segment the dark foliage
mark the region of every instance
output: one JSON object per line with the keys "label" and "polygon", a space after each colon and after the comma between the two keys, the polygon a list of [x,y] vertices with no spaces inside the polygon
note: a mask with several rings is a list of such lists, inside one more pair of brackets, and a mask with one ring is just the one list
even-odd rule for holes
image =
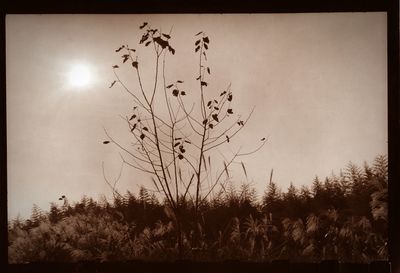
{"label": "dark foliage", "polygon": [[[261,202],[257,200],[256,192],[246,183],[237,189],[232,185],[203,204],[201,208],[201,221],[194,227],[194,202],[182,201],[180,205],[179,217],[184,220],[181,227],[183,234],[184,258],[198,260],[222,260],[233,259],[267,261],[278,259],[286,259],[294,261],[316,261],[337,259],[346,262],[367,262],[387,259],[387,158],[379,155],[371,168],[367,164],[362,168],[349,163],[343,173],[326,178],[322,183],[317,176],[313,181],[311,189],[304,187],[298,189],[292,185],[283,193],[271,179]],[[53,203],[49,212],[43,212],[37,206],[33,207],[31,219],[23,221],[17,219],[9,223],[9,262],[20,263],[36,261],[120,260],[143,259],[177,259],[176,216],[165,202],[161,202],[143,186],[137,196],[128,191],[124,196],[117,195],[112,203],[104,200],[96,202],[91,198],[85,198],[71,206],[64,195],[62,207]],[[200,246],[192,247],[193,235],[195,230],[200,234]]]}

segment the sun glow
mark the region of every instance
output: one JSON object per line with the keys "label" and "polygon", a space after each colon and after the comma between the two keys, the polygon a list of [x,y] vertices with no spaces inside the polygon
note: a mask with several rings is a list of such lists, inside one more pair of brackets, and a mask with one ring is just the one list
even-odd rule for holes
{"label": "sun glow", "polygon": [[83,64],[76,64],[71,67],[71,68],[68,74],[68,82],[71,87],[80,88],[88,86],[92,81],[93,80],[92,73],[92,72],[89,65]]}

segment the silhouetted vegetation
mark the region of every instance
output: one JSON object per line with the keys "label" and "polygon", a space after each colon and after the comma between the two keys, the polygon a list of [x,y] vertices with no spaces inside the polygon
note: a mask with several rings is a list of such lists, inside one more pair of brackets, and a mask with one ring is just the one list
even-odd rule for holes
{"label": "silhouetted vegetation", "polygon": [[[233,163],[241,157],[250,155],[261,149],[266,144],[266,138],[247,137],[251,142],[251,150],[243,151],[241,144],[231,148],[231,153],[221,152],[220,148],[228,145],[246,125],[253,112],[254,108],[247,117],[243,117],[234,110],[233,95],[230,84],[222,90],[213,90],[210,84],[211,70],[208,64],[208,51],[210,47],[210,38],[203,30],[193,36],[196,73],[188,80],[183,81],[178,75],[168,76],[168,61],[176,52],[171,28],[168,33],[159,28],[154,28],[145,21],[140,27],[141,37],[136,48],[126,44],[119,46],[115,51],[122,59],[122,64],[112,66],[115,79],[109,87],[118,87],[128,95],[132,102],[132,111],[121,116],[127,126],[126,132],[130,137],[130,144],[124,144],[105,130],[106,139],[102,143],[114,145],[120,150],[121,172],[125,165],[151,176],[154,188],[166,201],[165,207],[169,212],[176,225],[175,231],[178,239],[179,256],[184,257],[184,230],[188,220],[192,220],[193,233],[190,245],[200,249],[202,232],[200,228],[203,207],[207,207],[211,196],[219,187],[224,187],[223,176],[229,176],[229,169]],[[115,194],[120,195],[116,191],[116,185],[122,173],[111,183],[104,174],[105,180]],[[133,74],[136,86],[122,77],[124,69]],[[151,52],[155,59],[143,60],[139,53]],[[151,75],[144,85],[144,74]],[[244,163],[241,164],[246,174]],[[189,199],[193,202],[188,206]],[[153,67],[149,70],[146,66]]]}
{"label": "silhouetted vegetation", "polygon": [[[179,253],[177,233],[177,219],[168,205],[168,200],[160,201],[148,190],[142,187],[137,195],[128,192],[124,195],[116,194],[112,203],[105,199],[98,201],[85,197],[79,202],[70,205],[66,197],[61,198],[64,205],[52,204],[50,211],[44,212],[34,205],[30,220],[14,220],[9,223],[9,261],[13,263],[22,263],[34,261],[126,260],[139,259],[175,259],[179,257],[196,260],[222,260],[233,259],[263,261],[269,261],[277,259],[288,259],[292,261],[316,261],[336,259],[341,261],[364,262],[387,259],[387,187],[388,183],[387,170],[387,160],[385,156],[378,156],[370,167],[367,163],[362,168],[350,163],[340,174],[321,179],[316,176],[310,188],[304,186],[299,189],[292,185],[283,193],[273,180],[268,181],[265,193],[259,197],[249,184],[234,185],[230,184],[200,206],[200,221],[193,221],[195,206],[194,199],[180,199],[180,224],[183,252]],[[195,229],[200,231],[200,236],[194,244]]]}
{"label": "silhouetted vegetation", "polygon": [[[112,65],[115,79],[108,87],[121,89],[128,94],[132,102],[132,110],[122,116],[130,137],[129,144],[115,138],[106,129],[103,144],[116,146],[120,151],[121,171],[114,181],[107,179],[103,163],[103,175],[113,194],[112,202],[104,198],[98,201],[86,197],[72,205],[64,195],[57,200],[63,205],[51,204],[50,211],[46,212],[34,205],[30,219],[24,221],[16,219],[9,223],[9,262],[16,263],[39,261],[53,261],[62,262],[88,260],[111,261],[140,259],[159,260],[183,259],[200,260],[233,260],[270,261],[278,259],[309,262],[336,259],[341,261],[362,262],[387,259],[387,158],[379,155],[371,166],[366,164],[362,167],[349,163],[344,171],[321,180],[317,176],[308,187],[296,188],[293,184],[283,193],[271,176],[261,197],[249,183],[232,183],[229,169],[233,163],[240,163],[247,178],[245,164],[237,159],[255,153],[265,145],[267,139],[248,137],[247,143],[253,146],[251,150],[242,151],[240,144],[229,148],[233,152],[223,154],[218,148],[230,145],[232,140],[245,126],[249,120],[253,110],[245,117],[237,115],[230,84],[223,90],[211,90],[210,82],[211,70],[207,63],[210,39],[203,30],[195,34],[193,40],[198,72],[186,83],[176,75],[168,80],[166,72],[168,58],[176,54],[171,31],[167,33],[144,22],[139,28],[141,33],[138,50],[126,44],[120,46],[114,51],[121,56],[121,64]],[[125,165],[148,174],[152,180],[154,189],[141,187],[138,193],[119,194],[116,187]],[[130,87],[120,70],[134,73],[136,86]],[[142,50],[149,50],[155,58],[147,62],[138,56]],[[152,75],[149,82],[142,84],[144,74]]]}

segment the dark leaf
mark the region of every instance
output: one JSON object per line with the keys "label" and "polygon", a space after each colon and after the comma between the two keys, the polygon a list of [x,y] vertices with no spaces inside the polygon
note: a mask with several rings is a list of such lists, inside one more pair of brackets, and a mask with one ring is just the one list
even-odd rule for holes
{"label": "dark leaf", "polygon": [[117,65],[113,65],[112,68],[119,68],[119,66]]}
{"label": "dark leaf", "polygon": [[219,122],[218,115],[219,114],[213,114],[212,117],[216,122]]}
{"label": "dark leaf", "polygon": [[131,51],[135,52],[137,50],[133,49],[128,49]]}
{"label": "dark leaf", "polygon": [[207,51],[208,49],[208,45],[205,43],[204,42],[204,46]]}
{"label": "dark leaf", "polygon": [[173,93],[173,96],[178,96],[179,94],[179,90],[178,89],[174,89],[172,93]]}
{"label": "dark leaf", "polygon": [[141,44],[146,41],[149,37],[149,35],[147,32],[145,35],[144,33],[139,43],[140,44]]}
{"label": "dark leaf", "polygon": [[125,46],[124,45],[115,50],[115,52],[120,52]]}
{"label": "dark leaf", "polygon": [[103,141],[103,144],[109,144],[111,142],[109,141]]}
{"label": "dark leaf", "polygon": [[134,124],[131,129],[131,132],[133,132],[133,131],[136,127],[138,125]]}
{"label": "dark leaf", "polygon": [[129,55],[127,54],[126,54],[122,56],[123,60],[123,64],[124,63],[129,59]]}
{"label": "dark leaf", "polygon": [[216,110],[220,110],[218,109],[220,108],[215,106],[214,109]]}
{"label": "dark leaf", "polygon": [[207,104],[208,108],[210,105],[211,107],[212,101],[209,101]]}
{"label": "dark leaf", "polygon": [[180,142],[176,142],[178,143],[175,143],[174,147],[178,147],[176,146],[180,145]]}
{"label": "dark leaf", "polygon": [[137,69],[138,67],[138,63],[139,62],[135,61],[133,63],[132,61],[132,66]]}
{"label": "dark leaf", "polygon": [[183,141],[187,143],[190,144],[191,144],[191,142],[187,140]]}
{"label": "dark leaf", "polygon": [[216,100],[213,101],[217,104],[218,104],[218,101]]}
{"label": "dark leaf", "polygon": [[203,37],[204,44],[205,43],[209,43],[209,40],[208,35],[207,37]]}
{"label": "dark leaf", "polygon": [[154,35],[157,31],[157,29],[150,29],[149,32],[150,30],[153,34]]}
{"label": "dark leaf", "polygon": [[261,139],[261,141],[265,141],[266,138],[265,137]]}
{"label": "dark leaf", "polygon": [[233,110],[229,108],[227,111],[227,113],[232,114],[233,114]]}
{"label": "dark leaf", "polygon": [[184,157],[182,154],[179,154],[178,157],[181,161]]}
{"label": "dark leaf", "polygon": [[182,80],[178,80],[177,83],[183,83],[183,81]]}
{"label": "dark leaf", "polygon": [[185,91],[181,91],[181,95],[183,96],[186,95]]}
{"label": "dark leaf", "polygon": [[228,95],[227,100],[230,101],[232,101],[232,96],[233,98],[232,93],[231,93],[229,94]]}
{"label": "dark leaf", "polygon": [[109,87],[109,88],[113,87],[116,82],[115,80],[114,80]]}
{"label": "dark leaf", "polygon": [[200,41],[201,40],[197,40],[195,43],[195,46],[199,45]]}
{"label": "dark leaf", "polygon": [[146,22],[144,22],[140,27],[140,29],[142,29],[147,25],[149,24]]}
{"label": "dark leaf", "polygon": [[146,127],[141,128],[146,131],[148,131],[148,128]]}
{"label": "dark leaf", "polygon": [[204,51],[203,50],[203,54],[205,58],[206,61],[207,59],[206,52]]}
{"label": "dark leaf", "polygon": [[199,76],[195,79],[197,80],[200,80],[201,76]]}
{"label": "dark leaf", "polygon": [[149,41],[145,43],[145,46],[147,46],[152,42],[150,41]]}
{"label": "dark leaf", "polygon": [[209,126],[209,128],[213,129],[214,125],[210,123]]}
{"label": "dark leaf", "polygon": [[225,95],[227,92],[228,91],[224,91],[219,95],[221,96]]}
{"label": "dark leaf", "polygon": [[208,66],[207,69],[208,74],[210,74],[210,68]]}
{"label": "dark leaf", "polygon": [[164,34],[162,34],[165,38],[170,39],[172,37],[170,35],[166,34],[162,33]]}
{"label": "dark leaf", "polygon": [[201,30],[200,32],[199,32],[194,36],[197,36],[203,33]]}
{"label": "dark leaf", "polygon": [[182,144],[180,147],[179,145],[179,149],[181,153],[185,153],[185,150]]}
{"label": "dark leaf", "polygon": [[176,137],[175,140],[181,140],[183,138],[179,137]]}
{"label": "dark leaf", "polygon": [[197,52],[200,48],[200,46],[198,46],[195,48],[195,52]]}
{"label": "dark leaf", "polygon": [[203,86],[207,86],[208,85],[207,82],[203,81],[201,81],[201,85]]}
{"label": "dark leaf", "polygon": [[171,84],[165,87],[168,89],[171,88],[173,85],[174,84]]}
{"label": "dark leaf", "polygon": [[64,198],[67,196],[63,195],[60,197],[64,199]]}
{"label": "dark leaf", "polygon": [[160,45],[163,49],[168,46],[169,46],[169,45],[168,41],[163,40],[161,37],[156,37],[152,39],[154,40],[154,41]]}
{"label": "dark leaf", "polygon": [[141,122],[140,118],[139,120],[138,118],[138,122]]}
{"label": "dark leaf", "polygon": [[204,125],[207,124],[208,120],[206,119],[202,121],[204,122],[203,123]]}
{"label": "dark leaf", "polygon": [[129,120],[131,120],[135,118],[136,118],[136,114],[133,114]]}
{"label": "dark leaf", "polygon": [[229,136],[226,135],[227,142],[228,142],[229,144],[230,140]]}
{"label": "dark leaf", "polygon": [[175,49],[168,45],[168,48],[170,52],[174,55],[175,53]]}
{"label": "dark leaf", "polygon": [[141,140],[143,140],[145,137],[145,135],[143,134],[140,135]]}
{"label": "dark leaf", "polygon": [[60,200],[62,200],[62,198],[57,199]]}

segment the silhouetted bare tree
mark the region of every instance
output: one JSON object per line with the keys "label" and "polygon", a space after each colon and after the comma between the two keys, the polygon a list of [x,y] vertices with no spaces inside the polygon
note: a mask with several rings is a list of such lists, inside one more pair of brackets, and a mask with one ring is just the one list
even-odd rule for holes
{"label": "silhouetted bare tree", "polygon": [[[138,85],[138,91],[133,91],[121,78],[118,72],[119,65],[114,65],[113,69],[116,79],[111,83],[110,88],[119,84],[133,99],[134,103],[131,114],[122,117],[126,123],[133,140],[131,148],[124,146],[109,133],[105,130],[108,139],[102,143],[106,144],[113,143],[122,151],[121,156],[123,164],[149,174],[152,179],[156,191],[162,194],[166,199],[168,206],[175,216],[179,239],[180,251],[182,243],[180,205],[188,201],[192,203],[194,210],[193,220],[196,227],[200,225],[200,209],[202,205],[218,187],[224,187],[225,177],[229,177],[229,168],[238,157],[249,155],[259,150],[266,143],[263,137],[252,151],[243,152],[240,146],[228,159],[224,160],[219,170],[215,170],[215,165],[211,168],[212,153],[217,148],[223,145],[227,145],[246,125],[254,109],[244,119],[239,116],[235,118],[232,104],[233,96],[230,85],[215,97],[208,96],[205,91],[209,87],[208,79],[211,75],[211,70],[207,63],[207,53],[210,43],[210,39],[202,30],[195,35],[195,51],[198,55],[198,74],[194,77],[198,83],[198,93],[185,92],[185,83],[181,79],[166,79],[167,57],[176,53],[172,45],[171,31],[167,34],[145,22],[139,27],[143,31],[139,44],[152,50],[155,56],[154,67],[154,76],[151,84],[144,84],[140,58],[136,50],[128,45],[123,45],[116,49],[116,53],[122,53],[122,63],[131,65],[136,77]],[[115,194],[118,178],[112,183],[106,180]],[[191,96],[200,102],[191,104],[186,100],[185,96]],[[147,90],[145,86],[152,86]]]}

